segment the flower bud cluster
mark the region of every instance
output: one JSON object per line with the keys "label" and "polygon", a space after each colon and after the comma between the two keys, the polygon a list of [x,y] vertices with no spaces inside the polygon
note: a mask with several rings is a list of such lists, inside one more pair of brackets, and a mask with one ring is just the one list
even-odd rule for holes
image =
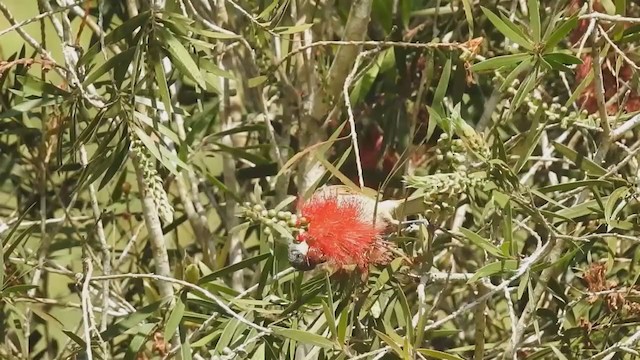
{"label": "flower bud cluster", "polygon": [[[598,114],[589,114],[587,110],[575,111],[569,112],[567,107],[555,98],[548,102],[544,101],[539,91],[533,91],[524,95],[523,105],[527,106],[527,115],[532,116],[538,112],[541,106],[547,119],[551,122],[559,122],[562,128],[566,129],[570,126],[579,126],[594,130],[600,128],[600,120]],[[507,98],[512,98],[517,93],[520,82],[519,78],[514,80],[505,91],[512,96]],[[498,73],[491,79],[497,86],[502,85],[506,79],[502,75]]]}
{"label": "flower bud cluster", "polygon": [[264,233],[268,235],[272,234],[272,230],[276,225],[281,228],[291,233],[303,232],[308,223],[306,219],[295,214],[289,211],[277,211],[273,209],[268,209],[262,204],[252,204],[249,202],[245,202],[241,208],[243,218],[248,218],[251,222],[265,224]]}
{"label": "flower bud cluster", "polygon": [[438,168],[437,172],[448,171],[462,172],[466,173],[468,159],[466,155],[466,151],[464,145],[463,140],[459,139],[451,139],[447,133],[442,133],[437,142],[436,154],[436,158],[438,162]]}
{"label": "flower bud cluster", "polygon": [[421,176],[407,176],[404,180],[408,187],[414,188],[422,191],[427,205],[427,209],[424,214],[427,219],[431,221],[440,217],[450,215],[454,212],[461,193],[467,192],[469,188],[483,185],[485,181],[482,177],[470,175],[465,172],[459,171],[449,173],[439,173],[431,175]]}
{"label": "flower bud cluster", "polygon": [[132,135],[131,136],[131,150],[137,158],[140,166],[143,172],[143,176],[145,188],[144,191],[148,191],[154,202],[158,210],[158,214],[162,220],[168,223],[173,221],[173,217],[174,209],[169,201],[168,196],[163,186],[163,181],[156,170],[153,162],[148,154],[143,142]]}

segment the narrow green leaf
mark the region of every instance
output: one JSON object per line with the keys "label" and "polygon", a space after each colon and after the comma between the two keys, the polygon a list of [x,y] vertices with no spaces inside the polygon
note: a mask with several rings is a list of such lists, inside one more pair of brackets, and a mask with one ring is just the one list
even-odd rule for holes
{"label": "narrow green leaf", "polygon": [[451,58],[448,58],[445,64],[440,78],[433,97],[432,108],[440,114],[444,116],[442,103],[444,99],[450,81],[451,67],[452,67]]}
{"label": "narrow green leaf", "polygon": [[269,78],[266,76],[262,75],[260,76],[259,76],[248,79],[248,87],[251,88],[256,87],[264,83]]}
{"label": "narrow green leaf", "polygon": [[464,360],[464,359],[456,355],[449,354],[442,351],[430,349],[426,349],[422,348],[420,349],[416,349],[419,353],[425,356],[438,359],[447,360]]}
{"label": "narrow green leaf", "polygon": [[511,110],[512,112],[518,109],[528,94],[532,91],[536,84],[537,80],[537,71],[534,71],[527,76],[521,85],[518,89],[512,101]]}
{"label": "narrow green leaf", "polygon": [[162,156],[159,149],[161,145],[156,145],[156,141],[155,141],[141,129],[135,125],[133,128],[137,136],[143,143],[146,149],[156,160],[160,161],[165,168],[170,171],[175,175],[178,175],[176,167],[171,163],[167,161],[167,159]]}
{"label": "narrow green leaf", "polygon": [[136,50],[136,47],[132,47],[120,53],[115,55],[102,64],[87,76],[83,83],[84,87],[85,86],[92,84],[102,76],[111,70],[119,68],[126,70],[130,65],[133,59],[133,56]]}
{"label": "narrow green leaf", "polygon": [[563,183],[543,187],[537,190],[543,193],[547,193],[557,191],[565,192],[579,188],[588,186],[593,187],[609,187],[613,185],[611,182],[605,180],[594,179],[590,180],[580,180]]}
{"label": "narrow green leaf", "polygon": [[176,300],[175,304],[167,320],[164,331],[164,339],[171,339],[175,333],[179,326],[181,322],[184,315],[186,306],[182,299],[184,296],[178,296]]}
{"label": "narrow green leaf", "polygon": [[582,60],[577,57],[570,54],[559,52],[552,52],[554,53],[550,53],[543,55],[543,58],[548,61],[554,61],[562,64],[569,65],[582,64],[583,62]]}
{"label": "narrow green leaf", "polygon": [[517,291],[517,299],[520,300],[524,294],[525,290],[528,288],[528,284],[530,281],[530,271],[526,271],[522,277],[520,279]]}
{"label": "narrow green leaf", "polygon": [[490,10],[486,8],[481,6],[482,11],[496,28],[508,38],[512,41],[518,44],[528,50],[533,50],[533,44],[520,30],[515,30],[517,27],[513,24],[511,26],[505,22],[499,17]]}
{"label": "narrow green leaf", "polygon": [[619,200],[620,200],[629,194],[629,187],[621,187],[614,190],[608,198],[605,204],[604,209],[604,217],[605,221],[609,224],[613,219],[614,215],[614,211]]}
{"label": "narrow green leaf", "polygon": [[172,62],[182,74],[188,77],[192,80],[201,88],[206,88],[204,78],[198,67],[185,47],[180,42],[177,38],[166,29],[162,28],[158,28],[157,30],[160,42],[164,45],[172,60]]}
{"label": "narrow green leaf", "polygon": [[541,24],[539,4],[540,0],[529,0],[527,1],[529,16],[529,21],[531,28],[532,33],[534,42],[538,43],[541,39]]}
{"label": "narrow green leaf", "polygon": [[471,66],[471,70],[475,72],[479,72],[488,70],[492,70],[504,67],[510,67],[515,66],[523,61],[527,60],[531,61],[532,55],[524,53],[522,54],[513,54],[498,56],[482,61]]}
{"label": "narrow green leaf", "polygon": [[274,30],[277,34],[282,35],[288,35],[302,32],[306,30],[311,28],[314,24],[312,23],[306,23],[288,27],[276,27]]}
{"label": "narrow green leaf", "polygon": [[507,271],[513,271],[517,269],[518,264],[518,260],[500,260],[502,261],[497,261],[484,266],[478,270],[476,272],[467,282],[468,284],[478,281],[479,279]]}
{"label": "narrow green leaf", "polygon": [[349,331],[350,326],[351,312],[349,310],[352,304],[347,303],[344,307],[340,314],[339,320],[337,328],[337,336],[339,344],[344,344],[346,340],[346,337]]}
{"label": "narrow green leaf", "polygon": [[[590,215],[596,215],[602,210],[596,200],[591,200],[566,209],[559,210],[553,214],[562,219],[554,222],[555,225],[567,219],[574,219],[585,216]],[[604,201],[608,200],[608,197],[606,197],[601,200]]]}
{"label": "narrow green leaf", "polygon": [[160,57],[158,56],[154,64],[155,79],[157,84],[159,93],[165,109],[169,118],[171,118],[172,113],[172,109],[171,98],[164,68]]}
{"label": "narrow green leaf", "polygon": [[332,335],[332,337],[337,338],[337,334],[336,321],[335,316],[333,310],[327,302],[328,301],[322,300],[323,311],[324,313],[327,324]]}
{"label": "narrow green leaf", "polygon": [[576,15],[565,21],[558,27],[553,31],[545,41],[545,45],[543,51],[545,53],[552,49],[561,41],[566,38],[569,33],[574,29],[575,29],[578,23],[578,16]]}
{"label": "narrow green leaf", "polygon": [[164,304],[169,300],[161,300],[150,304],[139,309],[135,312],[126,316],[116,323],[109,326],[106,330],[101,333],[101,336],[104,341],[109,341],[115,337],[124,333],[135,327],[137,325],[143,322],[151,316]]}
{"label": "narrow green leaf", "polygon": [[205,284],[211,282],[219,277],[224,276],[239,270],[250,267],[271,256],[271,253],[264,253],[241,261],[220,269],[200,278],[197,284]]}
{"label": "narrow green leaf", "polygon": [[122,360],[135,360],[138,356],[140,351],[146,342],[150,337],[153,330],[155,329],[156,325],[155,323],[143,323],[135,327],[132,331],[134,335],[132,339],[126,343],[127,345],[127,352]]}
{"label": "narrow green leaf", "polygon": [[592,82],[594,77],[594,72],[590,70],[586,77],[582,80],[578,86],[571,95],[569,99],[567,101],[564,106],[568,108],[574,103],[583,92],[591,83]]}
{"label": "narrow green leaf", "polygon": [[396,352],[396,354],[402,358],[404,358],[403,353],[402,347],[398,343],[393,340],[393,338],[388,335],[381,332],[376,329],[374,329],[375,333],[388,345],[389,345],[394,352]]}
{"label": "narrow green leaf", "polygon": [[272,327],[275,334],[297,341],[301,343],[312,345],[324,348],[335,348],[336,344],[332,341],[320,335],[313,333],[301,330],[295,329],[291,329],[279,327]]}
{"label": "narrow green leaf", "polygon": [[519,64],[508,74],[500,88],[499,91],[503,92],[513,85],[514,80],[523,72],[529,69],[531,65],[533,57],[528,57]]}
{"label": "narrow green leaf", "polygon": [[[218,354],[223,354],[223,350],[228,347],[232,340],[234,334],[240,323],[236,318],[230,318],[227,322],[224,328],[220,337],[216,343],[215,348],[215,352]],[[242,314],[239,315],[243,316]]]}
{"label": "narrow green leaf", "polygon": [[519,156],[518,162],[516,164],[513,170],[515,174],[521,173],[520,172],[537,146],[541,136],[546,128],[546,123],[539,124],[539,120],[544,109],[540,106],[534,117],[531,127],[528,132],[524,142],[524,146],[521,147],[514,151],[514,154]]}
{"label": "narrow green leaf", "polygon": [[462,0],[462,3],[465,14],[465,17],[469,27],[469,32],[471,38],[474,33],[474,24],[472,8],[472,1],[470,0]]}
{"label": "narrow green leaf", "polygon": [[[104,44],[108,46],[116,43],[119,41],[136,33],[137,28],[144,27],[150,17],[151,11],[145,11],[126,21],[104,36]],[[101,51],[102,42],[96,42],[92,47],[88,49],[78,62],[78,66],[85,65],[96,55]],[[137,33],[142,33],[141,31]]]}
{"label": "narrow green leaf", "polygon": [[558,349],[554,345],[550,345],[550,347],[553,352],[558,360],[568,360],[568,358]]}
{"label": "narrow green leaf", "polygon": [[468,229],[461,227],[459,230],[464,236],[474,244],[478,246],[486,251],[491,254],[499,258],[503,258],[505,257],[501,250],[490,242],[489,240],[482,237]]}
{"label": "narrow green leaf", "polygon": [[568,159],[575,163],[575,165],[583,170],[587,173],[594,176],[604,176],[607,172],[605,169],[591,160],[586,158],[583,154],[579,153],[563,144],[554,141],[553,145],[555,149]]}

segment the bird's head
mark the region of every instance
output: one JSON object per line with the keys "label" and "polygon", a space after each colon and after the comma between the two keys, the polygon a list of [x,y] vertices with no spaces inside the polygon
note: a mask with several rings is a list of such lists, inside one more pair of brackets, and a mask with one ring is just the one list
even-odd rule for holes
{"label": "bird's head", "polygon": [[288,259],[292,267],[298,270],[302,271],[306,271],[314,269],[317,264],[308,257],[309,246],[304,240],[299,242],[293,242],[288,245]]}

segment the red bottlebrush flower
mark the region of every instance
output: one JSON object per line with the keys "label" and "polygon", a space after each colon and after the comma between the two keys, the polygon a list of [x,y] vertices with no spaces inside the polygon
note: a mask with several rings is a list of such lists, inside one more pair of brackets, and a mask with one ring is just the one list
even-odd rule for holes
{"label": "red bottlebrush flower", "polygon": [[351,194],[343,194],[335,188],[328,188],[315,193],[310,200],[301,204],[299,208],[301,216],[306,219],[307,226],[306,231],[298,235],[297,240],[308,245],[308,250],[306,255],[308,263],[315,264],[328,261],[340,268],[346,265],[356,265],[361,271],[366,271],[370,264],[381,263],[385,261],[386,246],[382,238],[382,236],[389,223],[381,219],[374,220],[374,212],[372,206],[376,202],[363,195]]}

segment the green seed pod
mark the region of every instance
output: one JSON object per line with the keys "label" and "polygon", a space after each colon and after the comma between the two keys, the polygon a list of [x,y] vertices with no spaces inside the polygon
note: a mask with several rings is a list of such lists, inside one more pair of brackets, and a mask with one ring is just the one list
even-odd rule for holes
{"label": "green seed pod", "polygon": [[275,210],[271,209],[269,210],[268,211],[268,215],[267,215],[268,217],[272,218],[276,217],[277,214]]}

